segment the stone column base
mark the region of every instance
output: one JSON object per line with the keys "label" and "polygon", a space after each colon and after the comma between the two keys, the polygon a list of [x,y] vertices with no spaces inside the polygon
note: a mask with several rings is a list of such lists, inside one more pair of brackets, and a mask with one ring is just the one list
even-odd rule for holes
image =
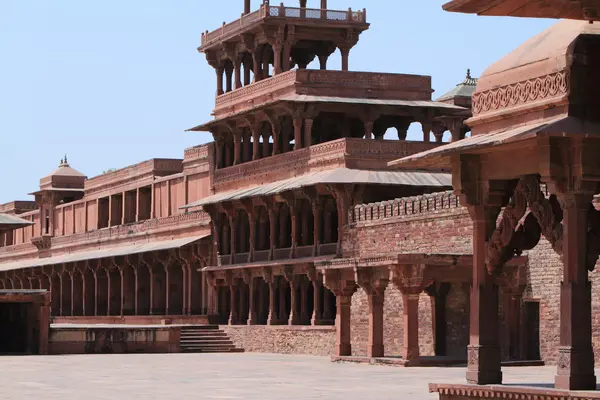
{"label": "stone column base", "polygon": [[594,372],[594,355],[592,347],[582,348],[578,348],[570,346],[560,346],[557,364],[558,372],[555,378],[555,388],[565,390],[595,390],[597,382]]}
{"label": "stone column base", "polygon": [[468,345],[468,366],[466,375],[467,383],[472,384],[483,385],[498,384],[502,384],[502,377],[500,355],[500,348],[496,346]]}

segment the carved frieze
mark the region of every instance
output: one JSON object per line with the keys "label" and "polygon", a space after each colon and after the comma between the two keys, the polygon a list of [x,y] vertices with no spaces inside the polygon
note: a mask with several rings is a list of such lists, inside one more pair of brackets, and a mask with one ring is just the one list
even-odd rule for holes
{"label": "carved frieze", "polygon": [[569,75],[567,71],[561,71],[559,72],[527,80],[481,92],[474,92],[472,100],[474,116],[494,111],[510,108],[543,100],[549,100],[567,95],[569,91]]}

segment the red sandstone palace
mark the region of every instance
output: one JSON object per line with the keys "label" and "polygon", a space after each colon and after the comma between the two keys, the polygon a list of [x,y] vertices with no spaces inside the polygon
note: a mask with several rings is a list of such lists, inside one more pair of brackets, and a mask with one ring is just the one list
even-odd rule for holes
{"label": "red sandstone palace", "polygon": [[[182,159],[154,159],[90,179],[70,166],[65,156],[56,170],[41,180],[34,201],[18,201],[0,206],[0,228],[0,292],[7,299],[18,295],[26,306],[0,306],[0,318],[16,326],[5,337],[26,337],[16,350],[0,346],[0,351],[51,353],[101,351],[115,331],[100,333],[94,325],[112,323],[116,331],[124,324],[155,325],[165,343],[117,343],[127,350],[165,351],[222,349],[201,338],[200,328],[219,324],[222,331],[208,338],[249,351],[331,354],[338,360],[384,361],[386,356],[401,356],[401,364],[459,363],[469,361],[469,380],[478,383],[498,383],[501,362],[561,362],[563,350],[559,350],[561,284],[561,246],[569,248],[558,232],[562,213],[550,175],[564,161],[553,141],[536,143],[546,151],[549,168],[540,181],[536,158],[527,156],[536,146],[509,145],[513,138],[547,132],[594,132],[594,118],[579,126],[567,110],[586,112],[598,104],[583,92],[584,102],[569,104],[574,71],[552,69],[543,57],[548,53],[563,63],[581,40],[598,41],[599,28],[584,22],[560,22],[535,39],[537,50],[529,42],[475,80],[469,74],[455,89],[434,101],[429,76],[348,71],[351,51],[369,25],[366,10],[329,10],[325,0],[314,10],[301,0],[299,8],[263,2],[255,12],[247,0],[240,19],[202,34],[200,49],[217,75],[214,119],[189,130],[212,133],[214,142],[185,150]],[[499,144],[529,165],[501,163]],[[453,153],[485,148],[484,162],[461,155],[458,163]],[[410,124],[418,124],[423,134],[422,141],[406,140]],[[328,70],[328,58],[339,50],[342,70]],[[503,86],[503,70],[518,69],[519,77]],[[62,333],[95,331],[78,342]],[[589,65],[598,67],[598,60],[584,49]],[[469,329],[483,339],[475,349]],[[600,326],[591,320],[584,329],[600,330]],[[522,54],[532,62],[519,70]],[[574,160],[591,160],[591,152]],[[592,253],[585,266],[596,264]],[[319,69],[305,69],[315,60]],[[592,184],[588,197],[599,192]]]}

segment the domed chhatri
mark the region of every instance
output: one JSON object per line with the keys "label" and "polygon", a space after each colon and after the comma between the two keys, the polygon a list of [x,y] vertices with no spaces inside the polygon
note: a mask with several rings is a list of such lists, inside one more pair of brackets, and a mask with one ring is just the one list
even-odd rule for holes
{"label": "domed chhatri", "polygon": [[457,84],[454,88],[437,99],[436,101],[441,102],[447,103],[471,109],[472,96],[475,90],[477,83],[478,79],[471,76],[471,70],[468,68],[465,79],[461,83]]}
{"label": "domed chhatri", "polygon": [[58,167],[51,173],[40,180],[40,192],[58,191],[62,192],[83,191],[87,177],[83,174],[70,166],[67,159],[67,155],[62,159],[61,159]]}

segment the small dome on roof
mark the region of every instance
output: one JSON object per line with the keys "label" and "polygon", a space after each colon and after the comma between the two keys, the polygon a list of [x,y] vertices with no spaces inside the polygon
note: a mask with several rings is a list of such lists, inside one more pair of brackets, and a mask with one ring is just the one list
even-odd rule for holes
{"label": "small dome on roof", "polygon": [[471,75],[470,69],[468,69],[465,79],[451,90],[437,99],[436,101],[441,102],[445,102],[459,97],[467,98],[471,99],[472,95],[475,90],[477,83],[477,78],[473,78]]}
{"label": "small dome on roof", "polygon": [[59,189],[84,189],[84,183],[87,178],[85,175],[74,169],[68,164],[66,155],[65,158],[61,160],[59,167],[50,174],[40,180],[40,189],[44,190]]}
{"label": "small dome on roof", "polygon": [[59,167],[46,177],[58,176],[71,177],[85,177],[85,175],[74,169],[69,165],[67,160],[67,156],[65,155],[64,159],[61,159]]}

